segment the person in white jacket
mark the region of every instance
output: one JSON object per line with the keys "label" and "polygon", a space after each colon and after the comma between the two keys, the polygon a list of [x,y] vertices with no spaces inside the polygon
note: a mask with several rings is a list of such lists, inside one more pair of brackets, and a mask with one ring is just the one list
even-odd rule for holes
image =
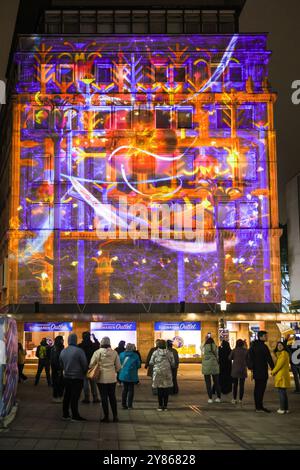
{"label": "person in white jacket", "polygon": [[99,350],[95,351],[91,359],[89,367],[92,368],[99,362],[101,372],[97,384],[100,393],[103,412],[104,415],[100,422],[109,422],[109,407],[108,403],[109,401],[113,417],[113,422],[118,422],[117,407],[116,395],[115,390],[116,390],[117,374],[121,368],[120,360],[117,352],[111,349],[110,338],[104,337],[101,341]]}

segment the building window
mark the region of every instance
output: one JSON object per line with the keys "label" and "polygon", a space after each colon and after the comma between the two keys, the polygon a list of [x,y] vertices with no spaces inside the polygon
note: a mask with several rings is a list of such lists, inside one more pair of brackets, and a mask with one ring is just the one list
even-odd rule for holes
{"label": "building window", "polygon": [[186,81],[186,71],[185,67],[175,66],[173,69],[173,76],[174,82],[180,82],[182,83]]}
{"label": "building window", "polygon": [[50,208],[49,204],[41,203],[34,203],[36,204],[31,204],[30,208],[29,221],[29,228],[33,230],[47,230],[52,229],[51,225]]}
{"label": "building window", "polygon": [[131,21],[130,23],[131,14],[130,10],[116,10],[115,15],[115,33],[120,34],[130,34],[131,32],[131,27],[130,29]]}
{"label": "building window", "polygon": [[235,31],[235,12],[233,11],[220,11],[219,16],[219,32],[222,33],[231,33]]}
{"label": "building window", "polygon": [[185,13],[185,30],[184,32],[188,34],[196,34],[201,32],[200,11],[201,10],[186,10]]}
{"label": "building window", "polygon": [[152,81],[152,72],[151,63],[147,62],[149,63],[144,63],[142,67],[140,81],[145,84],[153,82]]}
{"label": "building window", "polygon": [[60,83],[72,83],[74,80],[74,70],[73,65],[60,65],[58,69],[59,75],[59,79]]}
{"label": "building window", "polygon": [[114,32],[114,14],[112,10],[105,10],[103,11],[98,11],[98,23],[97,32],[103,34],[110,34]]}
{"label": "building window", "polygon": [[223,107],[221,108],[217,108],[216,111],[216,128],[219,129],[230,129],[231,127],[231,110],[228,108]]}
{"label": "building window", "polygon": [[80,29],[79,28],[79,11],[63,11],[63,33],[70,34],[78,33]]}
{"label": "building window", "polygon": [[240,203],[239,207],[240,211],[239,224],[240,228],[258,228],[258,215],[257,204],[255,203]]}
{"label": "building window", "polygon": [[218,228],[235,228],[236,226],[236,210],[235,203],[219,203],[218,206]]}
{"label": "building window", "polygon": [[171,112],[169,108],[163,108],[161,109],[156,109],[155,114],[156,128],[159,129],[170,129],[171,127]]}
{"label": "building window", "polygon": [[125,108],[121,107],[119,108],[115,108],[114,112],[115,124],[115,128],[119,130],[131,129],[132,125],[132,112],[131,108]]}
{"label": "building window", "polygon": [[97,20],[96,11],[92,10],[90,11],[82,11],[80,15],[80,32],[83,33],[88,34],[92,34],[97,32]]}
{"label": "building window", "polygon": [[57,34],[61,33],[61,11],[46,11],[45,14],[45,24],[46,22],[45,32],[48,34]]}
{"label": "building window", "polygon": [[218,22],[217,11],[212,10],[202,11],[202,32],[205,33],[216,33],[218,28]]}
{"label": "building window", "polygon": [[164,66],[155,66],[155,82],[166,83],[168,80],[168,67]]}
{"label": "building window", "polygon": [[253,127],[253,108],[249,106],[247,107],[239,107],[237,111],[237,125],[238,129],[252,129]]}
{"label": "building window", "polygon": [[150,33],[155,34],[161,34],[166,32],[166,24],[165,11],[163,10],[156,10],[158,11],[152,10],[154,11],[150,11]]}
{"label": "building window", "polygon": [[235,65],[231,64],[229,68],[229,80],[233,82],[242,82],[243,80],[243,67],[237,64]]}
{"label": "building window", "polygon": [[183,32],[183,14],[182,10],[168,10],[167,13],[167,33],[175,34],[179,34]]}
{"label": "building window", "polygon": [[99,83],[108,84],[112,82],[112,69],[111,65],[107,64],[97,64],[96,69],[96,82]]}
{"label": "building window", "polygon": [[110,110],[102,110],[94,113],[94,129],[97,130],[109,129],[111,126],[111,119]]}
{"label": "building window", "polygon": [[33,81],[35,73],[34,68],[34,64],[31,62],[25,62],[20,64],[19,73],[19,80],[24,83],[29,83]]}
{"label": "building window", "polygon": [[50,115],[49,111],[43,108],[42,109],[36,110],[34,113],[34,128],[44,130],[49,129]]}
{"label": "building window", "polygon": [[187,129],[191,129],[193,124],[193,113],[192,109],[178,109],[177,112],[177,126],[179,129],[183,128]]}
{"label": "building window", "polygon": [[133,10],[132,15],[132,32],[135,34],[147,34],[148,32],[148,14],[147,10]]}

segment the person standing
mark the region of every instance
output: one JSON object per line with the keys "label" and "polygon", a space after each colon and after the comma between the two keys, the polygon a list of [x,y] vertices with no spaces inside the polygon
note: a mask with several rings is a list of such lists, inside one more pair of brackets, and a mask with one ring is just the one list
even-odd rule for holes
{"label": "person standing", "polygon": [[221,391],[221,395],[222,394],[226,395],[233,391],[232,390],[231,364],[229,357],[231,353],[230,343],[224,339],[218,349],[219,363],[220,369],[219,382]]}
{"label": "person standing", "polygon": [[228,358],[232,361],[231,375],[233,384],[232,392],[233,392],[232,404],[236,404],[237,402],[238,388],[239,390],[239,402],[241,405],[244,395],[244,389],[245,381],[247,377],[247,359],[248,351],[243,340],[237,340],[235,349],[233,349]]}
{"label": "person standing", "polygon": [[177,375],[179,366],[179,356],[177,351],[174,347],[173,349],[173,341],[171,340],[167,340],[167,347],[169,351],[173,354],[175,365],[172,369],[173,388],[171,393],[174,394],[178,394],[179,391],[177,379]]}
{"label": "person standing", "polygon": [[[147,371],[147,375],[148,377],[152,377],[153,373],[153,367],[150,363],[151,358],[154,352],[157,350],[158,346],[160,340],[158,338],[155,343],[155,347],[153,347],[149,350],[145,363],[145,368]],[[153,395],[157,395],[157,389],[156,389],[152,387],[152,391]]]}
{"label": "person standing", "polygon": [[18,381],[20,384],[21,380],[25,381],[27,380],[27,376],[23,373],[24,366],[25,364],[26,352],[23,347],[21,343],[19,341],[18,346],[18,368],[19,376]]}
{"label": "person standing", "polygon": [[35,379],[35,386],[37,386],[39,382],[40,378],[40,376],[44,368],[45,368],[45,370],[47,381],[49,387],[51,386],[50,367],[50,357],[51,349],[48,344],[46,338],[43,338],[40,344],[37,348],[36,352],[36,356],[38,359],[38,368],[37,373]]}
{"label": "person standing", "polygon": [[122,352],[120,355],[121,369],[119,373],[119,379],[123,384],[122,401],[122,405],[123,409],[133,409],[134,385],[139,382],[138,375],[138,370],[141,366],[141,362],[136,352],[134,344],[127,343],[125,352]]}
{"label": "person standing", "polygon": [[63,336],[59,335],[55,338],[53,347],[51,349],[50,357],[51,371],[51,375],[53,391],[53,403],[60,403],[62,400],[64,390],[63,371],[60,362],[59,358],[61,353],[64,348],[64,341]]}
{"label": "person standing", "polygon": [[63,370],[65,388],[63,402],[63,420],[70,420],[69,409],[71,405],[72,419],[74,421],[87,421],[79,415],[78,404],[83,385],[84,378],[88,369],[88,365],[84,351],[77,346],[77,334],[70,334],[68,338],[68,347],[61,352],[60,357],[60,364]]}
{"label": "person standing", "polygon": [[157,344],[157,349],[153,353],[150,360],[149,365],[153,367],[152,387],[157,389],[158,401],[158,411],[167,411],[168,404],[168,400],[170,391],[173,387],[172,370],[175,366],[175,362],[173,354],[167,348],[165,340],[159,340]]}
{"label": "person standing", "polygon": [[[118,354],[119,358],[121,353],[125,352],[125,346],[126,342],[123,340],[121,340],[118,345],[119,346],[115,348],[115,350]],[[121,385],[121,381],[119,379],[119,372],[117,375],[117,381],[118,385]]]}
{"label": "person standing", "polygon": [[272,370],[274,367],[274,363],[269,349],[267,345],[265,344],[267,340],[267,331],[258,331],[258,339],[253,341],[250,347],[249,352],[247,357],[248,367],[253,372],[253,378],[255,382],[254,393],[254,397],[256,412],[261,412],[270,413],[270,410],[264,407],[263,402],[264,394],[267,386],[268,378],[268,365]]}
{"label": "person standing", "polygon": [[100,422],[109,422],[109,407],[108,403],[109,401],[113,417],[113,422],[118,422],[116,394],[116,390],[117,374],[121,368],[120,360],[117,351],[111,349],[110,338],[104,337],[101,341],[99,349],[92,356],[89,367],[92,368],[99,362],[101,372],[97,384],[101,398],[103,413],[104,415]]}
{"label": "person standing", "polygon": [[290,388],[291,384],[289,369],[290,358],[289,353],[284,342],[279,341],[277,344],[276,348],[274,352],[277,358],[276,364],[272,371],[271,370],[271,375],[275,377],[275,388],[277,388],[279,395],[280,407],[277,411],[278,414],[284,414],[289,413],[288,399],[287,392],[287,388]]}
{"label": "person standing", "polygon": [[[93,335],[94,343],[91,339],[91,335],[89,331],[82,332],[82,342],[78,345],[84,352],[86,356],[87,362],[89,364],[93,355],[95,351],[99,349],[100,344],[95,335]],[[98,397],[97,388],[95,381],[91,380],[84,376],[84,382],[83,386],[84,394],[84,398],[81,403],[90,404],[90,388],[92,393],[93,399],[93,403],[99,403],[100,401]]]}
{"label": "person standing", "polygon": [[212,389],[211,378],[213,379],[214,389],[217,394],[217,398],[214,401],[218,403],[221,402],[221,392],[219,382],[219,375],[220,371],[218,353],[218,349],[212,337],[208,337],[202,349],[202,372],[204,376],[207,390],[208,398],[208,403],[213,403],[213,393]]}

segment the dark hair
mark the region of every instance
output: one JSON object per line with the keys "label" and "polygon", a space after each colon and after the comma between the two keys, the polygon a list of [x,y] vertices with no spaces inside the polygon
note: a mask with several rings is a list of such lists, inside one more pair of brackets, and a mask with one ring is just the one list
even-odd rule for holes
{"label": "dark hair", "polygon": [[162,339],[160,339],[158,344],[158,348],[161,349],[166,349],[166,341]]}
{"label": "dark hair", "polygon": [[56,337],[55,337],[54,341],[54,345],[56,346],[60,346],[62,345],[64,340],[63,336],[59,335]]}
{"label": "dark hair", "polygon": [[282,341],[278,341],[276,345],[276,349],[275,347],[274,352],[275,353],[279,352],[278,347],[279,343],[280,344],[283,346],[283,350],[288,352],[287,347],[287,345]]}
{"label": "dark hair", "polygon": [[236,342],[236,348],[242,348],[246,345],[245,344],[244,340],[240,339],[239,338]]}
{"label": "dark hair", "polygon": [[90,338],[91,335],[89,331],[84,331],[82,334],[82,339],[86,341],[91,339]]}
{"label": "dark hair", "polygon": [[263,330],[262,330],[257,333],[258,339],[267,334],[267,331]]}
{"label": "dark hair", "polygon": [[205,342],[205,346],[207,344],[214,344],[215,342],[213,338],[209,337],[208,337]]}

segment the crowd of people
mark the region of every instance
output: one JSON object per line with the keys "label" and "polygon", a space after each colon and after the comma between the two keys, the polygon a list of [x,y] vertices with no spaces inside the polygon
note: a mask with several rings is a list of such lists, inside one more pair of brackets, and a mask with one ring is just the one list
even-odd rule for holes
{"label": "crowd of people", "polygon": [[[100,342],[89,331],[83,333],[81,343],[77,344],[77,334],[70,334],[68,338],[68,346],[64,348],[64,340],[62,336],[57,336],[51,348],[44,337],[36,352],[38,359],[38,367],[34,384],[38,385],[42,372],[44,368],[48,385],[53,387],[53,402],[62,403],[64,420],[85,421],[79,412],[79,402],[82,391],[84,396],[81,403],[88,404],[92,396],[93,403],[101,403],[102,413],[101,422],[109,422],[111,412],[113,422],[118,422],[118,411],[116,395],[116,384],[122,385],[122,409],[133,409],[135,387],[139,382],[138,372],[142,364],[141,356],[135,345],[122,340],[114,351],[111,346],[110,338],[104,337]],[[245,341],[238,339],[235,347],[232,351],[229,342],[224,339],[219,348],[209,333],[202,348],[202,367],[209,403],[221,403],[223,396],[232,394],[231,403],[235,405],[243,403],[245,384],[249,371],[254,383],[254,399],[256,413],[271,413],[264,405],[264,396],[269,376],[269,368],[274,379],[274,386],[278,390],[279,402],[278,414],[289,413],[287,389],[291,387],[290,372],[290,364],[295,380],[295,392],[299,393],[299,382],[300,368],[294,365],[291,359],[292,354],[291,343],[287,340],[278,342],[274,352],[276,358],[275,364],[267,344],[267,331],[259,331],[256,340],[252,342],[249,349]],[[177,372],[179,365],[179,356],[171,340],[158,339],[155,346],[149,352],[145,362],[146,374],[152,378],[152,390],[158,401],[158,411],[168,411],[169,394],[178,394]],[[19,381],[28,379],[23,373],[26,353],[19,342],[18,356],[19,368]],[[99,370],[96,380],[88,371]]]}

